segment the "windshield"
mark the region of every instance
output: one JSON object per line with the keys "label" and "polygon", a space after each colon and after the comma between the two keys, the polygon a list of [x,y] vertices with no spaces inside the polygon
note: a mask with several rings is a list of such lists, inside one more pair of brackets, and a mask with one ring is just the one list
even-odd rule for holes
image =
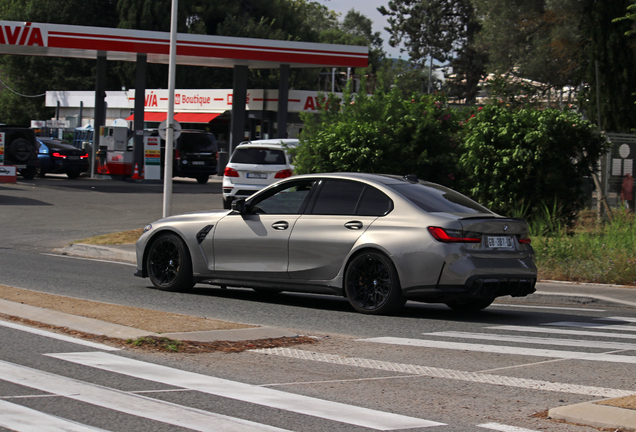
{"label": "windshield", "polygon": [[259,148],[246,147],[248,148],[237,147],[232,155],[231,162],[234,163],[255,164],[266,165],[282,165],[286,164],[285,155],[284,151],[279,149]]}
{"label": "windshield", "polygon": [[183,133],[179,139],[179,148],[181,152],[190,153],[213,152],[217,152],[217,146],[215,138],[212,134],[204,133]]}
{"label": "windshield", "polygon": [[432,183],[403,183],[401,184],[389,184],[388,186],[395,190],[424,211],[429,212],[460,213],[484,213],[493,214],[491,211],[472,200],[451,189]]}

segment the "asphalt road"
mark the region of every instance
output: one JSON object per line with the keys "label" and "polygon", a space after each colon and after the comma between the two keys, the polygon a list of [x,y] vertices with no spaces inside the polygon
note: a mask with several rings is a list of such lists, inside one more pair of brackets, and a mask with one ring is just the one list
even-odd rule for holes
{"label": "asphalt road", "polygon": [[[161,186],[90,180],[71,181],[62,177],[0,186],[0,284],[75,297],[246,323],[279,327],[320,338],[318,343],[285,351],[192,355],[107,350],[29,333],[23,329],[0,326],[0,411],[22,407],[30,410],[18,418],[36,418],[43,413],[105,430],[212,430],[215,424],[219,430],[268,430],[261,425],[296,431],[436,430],[441,432],[498,430],[507,431],[591,431],[588,427],[552,422],[539,414],[550,408],[636,392],[633,379],[636,361],[636,309],[630,305],[580,297],[546,296],[494,305],[481,313],[467,317],[442,306],[409,302],[400,315],[379,317],[356,314],[343,299],[303,294],[260,295],[250,290],[226,290],[200,285],[190,294],[160,292],[150,288],[149,281],[131,276],[135,267],[122,263],[77,259],[56,255],[54,249],[79,238],[140,227],[160,217],[162,205]],[[175,182],[174,213],[221,208],[220,183]],[[546,291],[567,290],[592,295],[621,296],[625,289],[593,286],[581,287],[542,285]],[[290,397],[287,406],[271,405],[270,389]],[[17,379],[21,376],[37,378],[31,385]],[[245,422],[231,429],[234,419]],[[630,291],[623,300],[634,299]]]}

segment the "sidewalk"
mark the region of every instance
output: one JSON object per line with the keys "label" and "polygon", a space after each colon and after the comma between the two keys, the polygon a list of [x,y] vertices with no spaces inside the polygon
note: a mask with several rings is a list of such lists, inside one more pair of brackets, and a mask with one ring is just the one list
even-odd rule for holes
{"label": "sidewalk", "polygon": [[[572,305],[596,305],[611,304],[616,306],[636,309],[636,289],[612,285],[576,284],[552,281],[544,281],[537,285],[537,292],[527,299],[511,299],[516,303],[526,302],[551,304],[555,302]],[[636,431],[636,408],[636,395],[625,398],[606,400],[603,405],[591,402],[553,408],[548,411],[549,418],[595,427],[608,428],[630,431]],[[135,338],[160,334],[134,328],[21,304],[0,300],[0,314],[15,316],[88,333],[104,335],[117,338]],[[164,333],[159,335],[173,339],[206,342],[222,340],[236,341],[299,336],[284,330],[267,327]],[[99,259],[136,263],[135,245],[101,246],[81,244],[74,244],[55,251],[64,254]]]}

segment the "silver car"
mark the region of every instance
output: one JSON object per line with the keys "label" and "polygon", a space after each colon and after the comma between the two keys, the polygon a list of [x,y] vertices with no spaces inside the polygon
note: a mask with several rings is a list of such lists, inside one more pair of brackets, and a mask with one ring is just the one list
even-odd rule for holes
{"label": "silver car", "polygon": [[457,192],[437,184],[420,181],[415,177],[353,173],[297,175],[276,183],[243,200],[234,200],[231,210],[213,211],[173,216],[148,225],[137,243],[137,276],[148,277],[156,288],[171,291],[187,291],[199,282],[225,287],[246,287],[265,292],[293,291],[344,296],[357,311],[369,314],[384,314],[396,311],[408,300],[443,303],[456,310],[475,311],[488,307],[498,296],[525,296],[534,292],[537,275],[526,222],[522,219],[501,217]]}

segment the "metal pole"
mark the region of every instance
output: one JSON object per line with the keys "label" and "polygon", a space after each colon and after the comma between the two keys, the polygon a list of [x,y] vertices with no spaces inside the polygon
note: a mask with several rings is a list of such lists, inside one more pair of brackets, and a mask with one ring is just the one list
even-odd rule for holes
{"label": "metal pole", "polygon": [[169,78],[169,92],[166,137],[164,181],[163,218],[171,216],[172,181],[173,161],[174,125],[174,107],[175,85],[176,63],[177,20],[178,0],[172,0],[171,30],[170,39]]}
{"label": "metal pole", "polygon": [[432,77],[433,59],[431,54],[429,63],[428,86],[428,94],[431,94],[432,92]]}

